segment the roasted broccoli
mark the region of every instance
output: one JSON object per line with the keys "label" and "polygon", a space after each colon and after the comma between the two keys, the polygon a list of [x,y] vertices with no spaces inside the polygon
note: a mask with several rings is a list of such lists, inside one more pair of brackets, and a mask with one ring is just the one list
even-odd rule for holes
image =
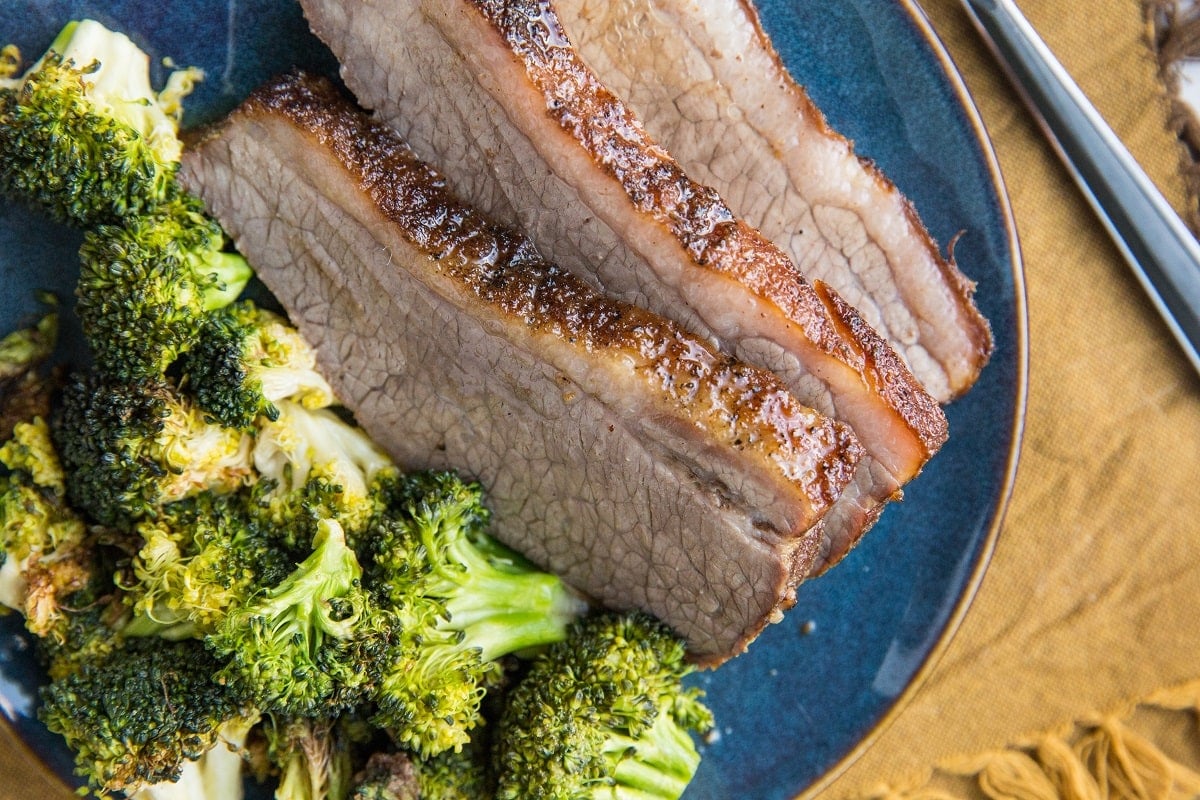
{"label": "roasted broccoli", "polygon": [[675,799],[682,795],[701,760],[690,732],[711,728],[711,715],[696,690],[683,687],[682,679],[689,671],[683,643],[661,624],[646,615],[605,613],[585,618],[574,626],[569,637],[534,659],[527,675],[509,692],[494,739],[499,800],[532,800],[601,797],[617,800]]}
{"label": "roasted broccoli", "polygon": [[486,747],[478,746],[477,740],[474,740],[461,750],[451,750],[430,758],[421,758],[402,751],[393,752],[383,751],[371,754],[362,770],[355,777],[355,787],[348,800],[492,800],[494,796],[494,784],[488,762],[490,754]]}
{"label": "roasted broccoli", "polygon": [[422,794],[412,758],[406,752],[383,752],[372,753],[361,771],[354,776],[355,784],[349,800],[421,800],[426,796]]}
{"label": "roasted broccoli", "polygon": [[253,274],[242,256],[224,250],[225,238],[220,226],[206,216],[198,199],[186,194],[145,213],[127,217],[119,223],[99,225],[87,231],[81,248],[76,310],[98,370],[121,381],[158,380],[175,360],[195,342],[210,312],[233,303]]}
{"label": "roasted broccoli", "polygon": [[426,757],[465,745],[480,720],[480,703],[486,690],[503,676],[501,657],[562,640],[569,624],[583,612],[585,604],[554,575],[540,571],[487,535],[484,530],[489,517],[481,487],[447,471],[406,474],[386,484],[387,513],[374,521],[364,539],[370,549],[368,583],[396,622],[381,662],[375,721],[402,745]]}
{"label": "roasted broccoli", "polygon": [[354,717],[269,718],[264,726],[268,745],[268,757],[279,771],[279,780],[274,796],[276,800],[347,800],[353,788],[356,765],[355,749],[367,732]]}
{"label": "roasted broccoli", "polygon": [[490,764],[490,750],[482,746],[477,736],[460,750],[448,750],[432,757],[416,759],[415,767],[421,800],[493,800],[495,796],[495,780]]}
{"label": "roasted broccoli", "polygon": [[0,461],[9,472],[0,479],[0,603],[23,613],[27,630],[36,635],[52,678],[75,670],[79,664],[105,654],[120,644],[116,626],[122,610],[116,606],[112,558],[84,521],[66,502],[63,470],[42,417],[16,425],[12,438],[0,448]]}
{"label": "roasted broccoli", "polygon": [[360,532],[378,511],[379,486],[400,474],[396,465],[360,428],[343,420],[332,409],[322,408],[309,409],[293,401],[281,400],[276,404],[279,412],[275,420],[260,420],[253,457],[260,478],[252,489],[258,514],[284,536],[289,547],[304,547],[311,538],[317,521],[324,518],[336,518],[351,542],[357,542]]}
{"label": "roasted broccoli", "polygon": [[103,524],[128,527],[141,518],[155,515],[159,506],[205,491],[233,491],[253,479],[253,436],[208,422],[187,398],[163,382],[124,383],[93,373],[72,378],[63,392],[61,412],[53,427],[66,472],[68,496],[74,506]]}
{"label": "roasted broccoli", "polygon": [[277,401],[291,400],[307,408],[327,407],[336,402],[331,387],[316,368],[316,353],[295,328],[279,315],[260,308],[251,301],[242,301],[208,316],[193,347],[184,355],[181,368],[189,389],[200,408],[226,426],[248,428],[261,416],[269,420],[278,420]]}
{"label": "roasted broccoli", "polygon": [[[187,762],[201,759],[216,748],[238,747],[259,717],[255,710],[239,701],[231,691],[213,678],[222,665],[197,639],[174,642],[133,638],[103,659],[91,663],[44,686],[39,717],[51,731],[62,735],[75,754],[77,771],[97,793],[123,791],[131,795],[151,785],[180,780]],[[240,759],[230,766],[240,769]],[[227,776],[226,786],[235,782]]]}
{"label": "roasted broccoli", "polygon": [[206,492],[162,507],[154,517],[140,520],[135,531],[142,546],[128,567],[132,577],[121,584],[135,614],[135,633],[144,618],[168,629],[155,631],[156,635],[199,636],[212,632],[230,609],[246,604],[260,589],[280,583],[296,566],[288,553],[276,546],[272,537],[249,512],[243,493],[219,495]]}
{"label": "roasted broccoli", "polygon": [[221,673],[222,680],[236,686],[254,705],[265,712],[280,716],[329,718],[361,701],[369,677],[356,661],[360,643],[374,635],[377,613],[361,583],[361,569],[337,522],[322,519],[312,544],[312,553],[282,581],[244,604],[229,611],[206,640],[212,650],[230,661]]}
{"label": "roasted broccoli", "polygon": [[27,421],[39,416],[45,418],[49,416],[52,396],[60,383],[60,368],[46,369],[45,365],[53,354],[58,341],[59,321],[58,300],[52,293],[39,293],[39,299],[48,309],[34,324],[10,333],[0,340],[0,441],[9,439],[17,423]]}
{"label": "roasted broccoli", "polygon": [[0,603],[24,613],[27,629],[39,636],[50,636],[62,620],[64,599],[86,587],[93,577],[94,555],[85,522],[66,503],[62,469],[45,421],[38,417],[31,421],[17,424],[12,438],[0,448],[0,461],[10,472],[0,479]]}
{"label": "roasted broccoli", "polygon": [[178,133],[181,101],[202,73],[192,68],[172,73],[161,93],[152,91],[149,76],[149,57],[125,35],[109,30],[93,19],[67,23],[44,56],[22,75],[17,75],[21,58],[10,45],[0,61],[0,189],[39,207],[60,220],[88,226],[145,211],[179,192],[175,177],[182,148]]}

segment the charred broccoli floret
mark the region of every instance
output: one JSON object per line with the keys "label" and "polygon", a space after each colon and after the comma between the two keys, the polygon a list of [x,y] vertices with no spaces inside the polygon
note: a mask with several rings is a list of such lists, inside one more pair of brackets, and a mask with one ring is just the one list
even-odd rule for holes
{"label": "charred broccoli floret", "polygon": [[224,250],[225,238],[220,226],[206,216],[198,200],[186,194],[142,214],[127,217],[119,223],[100,225],[87,231],[81,248],[76,310],[98,370],[120,381],[158,380],[177,358],[196,342],[209,313],[233,303],[253,275],[242,256]]}
{"label": "charred broccoli floret", "polygon": [[24,614],[27,629],[39,636],[51,636],[62,621],[65,598],[85,588],[93,578],[95,557],[85,522],[67,505],[62,468],[45,422],[40,417],[15,425],[13,438],[0,447],[0,461],[10,472],[0,479],[0,603]]}
{"label": "charred broccoli floret", "polygon": [[503,677],[502,656],[562,640],[570,623],[584,611],[584,603],[554,575],[540,571],[485,533],[488,516],[481,487],[448,472],[424,472],[401,476],[387,485],[388,516],[376,520],[364,538],[371,550],[368,581],[396,621],[380,665],[381,675],[375,698],[378,710],[374,720],[404,746],[426,756],[463,747],[480,721],[480,704],[487,689]]}
{"label": "charred broccoli floret", "polygon": [[50,731],[63,735],[76,757],[76,770],[96,792],[125,792],[131,795],[150,785],[180,780],[187,762],[201,759],[213,749],[239,743],[259,716],[254,710],[238,701],[230,690],[212,678],[221,665],[197,639],[170,643],[157,640],[134,639],[99,662],[84,664],[78,671],[51,682],[42,691],[43,704],[38,714]]}
{"label": "charred broccoli floret", "polygon": [[93,374],[75,377],[64,390],[61,413],[53,429],[67,475],[68,496],[73,505],[103,524],[128,527],[141,518],[155,515],[159,506],[205,491],[231,492],[252,479],[252,436],[208,422],[187,398],[163,382],[124,383]]}
{"label": "charred broccoli floret", "polygon": [[273,421],[279,418],[278,401],[291,400],[307,408],[327,407],[335,402],[332,388],[316,368],[316,353],[296,329],[283,318],[248,301],[242,301],[208,316],[194,346],[183,357],[182,371],[199,407],[224,425],[249,429],[260,416]]}
{"label": "charred broccoli floret", "polygon": [[252,490],[258,514],[280,532],[289,547],[303,547],[311,540],[317,520],[328,518],[336,519],[352,542],[357,542],[360,533],[378,511],[379,485],[399,475],[399,469],[362,429],[345,421],[329,408],[309,409],[289,399],[276,403],[279,413],[275,420],[260,420],[253,457],[260,478]]}
{"label": "charred broccoli floret", "polygon": [[535,659],[526,677],[510,691],[494,738],[499,800],[532,800],[601,797],[617,800],[676,799],[683,793],[701,760],[691,734],[711,727],[711,714],[701,701],[699,691],[683,687],[682,678],[690,672],[683,643],[662,624],[642,614],[603,614],[586,618],[572,628],[570,636]]}
{"label": "charred broccoli floret", "polygon": [[175,178],[182,149],[178,134],[181,101],[202,74],[193,68],[172,73],[161,93],[152,91],[149,76],[149,57],[127,37],[91,19],[69,22],[49,47],[48,52],[22,75],[17,75],[21,58],[10,45],[0,68],[0,189],[41,208],[59,220],[88,226],[145,211],[179,192]]}

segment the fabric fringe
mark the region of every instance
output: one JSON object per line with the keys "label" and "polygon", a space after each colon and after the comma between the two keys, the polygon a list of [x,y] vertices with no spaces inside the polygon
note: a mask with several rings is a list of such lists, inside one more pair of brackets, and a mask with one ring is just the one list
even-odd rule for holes
{"label": "fabric fringe", "polygon": [[[1043,733],[1005,749],[952,758],[937,765],[918,782],[896,787],[881,787],[869,793],[863,800],[1090,800],[1194,800],[1200,797],[1200,680],[1161,691],[1120,712],[1080,722],[1063,729]],[[1171,755],[1135,729],[1131,719],[1138,708],[1185,715],[1193,733],[1188,753]]]}
{"label": "fabric fringe", "polygon": [[1182,7],[1179,0],[1142,0],[1148,40],[1157,58],[1159,76],[1165,87],[1170,109],[1168,124],[1171,131],[1177,135],[1183,146],[1180,163],[1180,171],[1186,186],[1189,213],[1184,217],[1194,232],[1200,233],[1200,121],[1190,108],[1178,98],[1179,78],[1177,66],[1181,61],[1200,59],[1200,4]]}

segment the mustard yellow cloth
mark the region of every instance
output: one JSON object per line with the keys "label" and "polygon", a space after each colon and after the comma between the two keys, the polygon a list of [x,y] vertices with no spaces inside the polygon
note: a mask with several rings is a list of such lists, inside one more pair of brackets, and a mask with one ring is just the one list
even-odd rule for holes
{"label": "mustard yellow cloth", "polygon": [[[967,81],[992,137],[1011,198],[1025,259],[1030,323],[1030,383],[1023,452],[1014,494],[989,571],[957,635],[931,675],[873,746],[820,796],[841,798],[919,788],[913,797],[934,791],[980,791],[977,775],[993,749],[1038,741],[1039,734],[1095,720],[1157,690],[1200,678],[1200,386],[1135,281],[977,37],[956,0],[921,0]],[[1167,130],[1168,113],[1139,0],[1022,0],[1021,8],[1178,209],[1187,204],[1179,169],[1180,150]],[[1030,766],[1011,750],[1002,770],[1014,781],[988,787],[991,797],[1066,797],[1063,788],[1014,777]],[[1136,722],[1150,742],[1179,722],[1167,713]],[[972,777],[966,782],[948,779],[957,771]]]}
{"label": "mustard yellow cloth", "polygon": [[[1131,780],[1104,794],[1078,775],[1081,790],[1070,795],[1063,781],[1082,765],[1112,762],[1105,774],[1119,777],[1122,763],[1145,766],[1166,751],[1174,762],[1187,760],[1192,721],[1185,715],[1199,696],[1200,642],[1200,386],[1127,269],[971,29],[955,0],[923,0],[923,4],[967,80],[992,136],[1012,201],[1025,257],[1031,330],[1029,403],[1022,461],[1008,516],[987,576],[959,632],[932,672],[865,754],[819,793],[823,799],[879,795],[929,797],[985,791],[996,797],[1168,797],[1161,782]],[[1174,204],[1186,206],[1177,143],[1167,130],[1168,111],[1148,44],[1140,0],[1024,0],[1020,5]],[[0,800],[67,797],[69,793],[47,779],[9,733],[0,729]],[[1176,796],[1187,796],[1186,775],[1179,773]],[[1129,715],[1127,702],[1153,699]],[[1087,757],[1069,758],[1071,748]]]}

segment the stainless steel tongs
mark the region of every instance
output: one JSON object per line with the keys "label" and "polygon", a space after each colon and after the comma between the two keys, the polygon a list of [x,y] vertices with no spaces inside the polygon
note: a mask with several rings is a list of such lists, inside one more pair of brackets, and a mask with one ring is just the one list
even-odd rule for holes
{"label": "stainless steel tongs", "polygon": [[1200,373],[1200,244],[1046,46],[1012,0],[962,0],[968,12],[1031,109],[1186,354],[1195,369]]}

